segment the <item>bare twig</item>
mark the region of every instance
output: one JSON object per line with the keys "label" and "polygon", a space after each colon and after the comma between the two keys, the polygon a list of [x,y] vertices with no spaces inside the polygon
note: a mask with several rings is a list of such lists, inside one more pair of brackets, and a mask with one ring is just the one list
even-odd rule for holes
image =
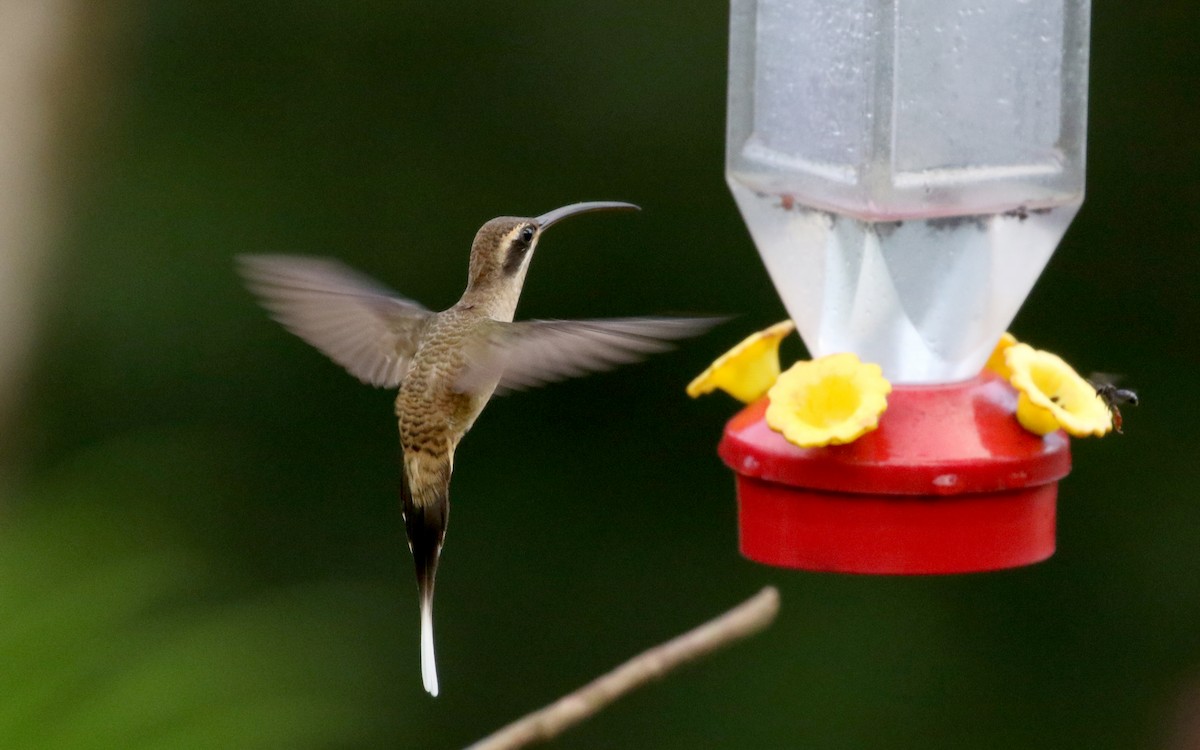
{"label": "bare twig", "polygon": [[551,739],[570,727],[595,714],[625,694],[650,681],[664,676],[681,665],[731,643],[759,632],[772,622],[779,609],[779,596],[775,587],[767,587],[750,599],[725,614],[671,640],[642,653],[612,671],[545,707],[524,717],[470,746],[467,750],[511,750]]}

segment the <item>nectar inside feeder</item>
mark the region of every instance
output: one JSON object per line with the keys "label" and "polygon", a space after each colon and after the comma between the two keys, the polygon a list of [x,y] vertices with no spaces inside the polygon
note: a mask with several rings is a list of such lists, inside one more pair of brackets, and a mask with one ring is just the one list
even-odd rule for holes
{"label": "nectar inside feeder", "polygon": [[917,574],[980,571],[1032,564],[1054,554],[1057,483],[1070,469],[1069,445],[1062,431],[1040,437],[1023,429],[1014,417],[1017,395],[1009,384],[981,370],[1073,219],[1083,199],[1089,18],[1089,0],[1048,0],[1032,3],[997,0],[864,0],[848,4],[818,0],[732,0],[726,171],[728,184],[779,295],[814,358],[847,351],[878,365],[893,387],[877,429],[846,445],[799,448],[765,425],[765,401],[752,404],[728,424],[719,453],[737,475],[741,548],[746,557],[769,564],[841,572]]}

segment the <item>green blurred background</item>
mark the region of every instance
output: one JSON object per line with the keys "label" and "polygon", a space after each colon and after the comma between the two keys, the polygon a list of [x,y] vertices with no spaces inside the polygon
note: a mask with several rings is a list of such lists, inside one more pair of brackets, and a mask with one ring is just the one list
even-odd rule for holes
{"label": "green blurred background", "polygon": [[[1200,746],[1200,484],[1198,300],[1195,5],[1096,3],[1093,25],[1088,196],[1080,215],[1013,326],[1018,335],[1088,370],[1124,371],[1144,402],[1126,413],[1126,436],[1074,443],[1075,471],[1061,486],[1059,552],[1048,563],[1004,573],[936,578],[845,577],[768,569],[738,557],[732,479],[714,452],[731,399],[686,400],[682,385],[736,338],[785,316],[722,181],[727,4],[505,2],[104,1],[77,16],[56,145],[55,190],[32,354],[4,430],[0,538],[0,748],[449,748],[465,744],[773,583],[781,589],[784,609],[772,630],[634,695],[562,738],[560,748],[1180,748]],[[496,214],[532,214],[585,198],[636,201],[645,211],[568,221],[542,244],[523,296],[521,317],[574,317],[698,311],[740,313],[736,322],[643,365],[496,400],[457,454],[454,515],[439,581],[437,624],[443,696],[431,700],[420,688],[416,594],[397,501],[398,449],[390,393],[364,387],[268,319],[236,281],[230,258],[245,251],[333,255],[439,310],[453,302],[464,286],[468,245],[478,225]]]}

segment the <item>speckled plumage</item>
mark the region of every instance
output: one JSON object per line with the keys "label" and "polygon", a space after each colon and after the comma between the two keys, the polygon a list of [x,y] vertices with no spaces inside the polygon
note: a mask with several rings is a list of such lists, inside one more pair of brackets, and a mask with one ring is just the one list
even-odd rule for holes
{"label": "speckled plumage", "polygon": [[494,393],[534,386],[627,362],[670,347],[665,342],[697,334],[717,321],[710,318],[638,318],[574,321],[549,320],[512,322],[531,257],[542,230],[564,217],[587,211],[637,208],[624,203],[582,203],[564,207],[533,218],[501,217],[485,223],[472,244],[467,289],[455,306],[436,314],[334,261],[286,256],[242,256],[238,262],[250,288],[279,322],[368,384],[399,388],[395,405],[403,454],[401,501],[420,594],[422,674],[426,689],[435,696],[438,692],[432,633],[432,600],[437,567],[449,514],[449,488],[455,450]]}
{"label": "speckled plumage", "polygon": [[[448,483],[455,447],[473,424],[491,397],[499,380],[464,390],[458,384],[469,366],[468,352],[486,321],[512,322],[528,265],[528,257],[515,273],[504,273],[505,255],[514,235],[529,219],[500,217],[485,224],[478,232],[472,247],[467,290],[457,304],[445,311],[430,316],[423,329],[395,402],[405,467],[414,503],[419,506],[436,501],[438,492],[445,494],[439,483]],[[527,253],[532,255],[533,243]]]}

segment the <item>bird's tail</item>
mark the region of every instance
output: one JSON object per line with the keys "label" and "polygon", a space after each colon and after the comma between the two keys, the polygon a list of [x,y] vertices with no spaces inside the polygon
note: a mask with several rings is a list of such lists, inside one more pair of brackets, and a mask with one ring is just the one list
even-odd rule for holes
{"label": "bird's tail", "polygon": [[401,494],[408,541],[414,559],[420,603],[421,651],[421,663],[423,684],[428,693],[436,697],[439,692],[434,648],[432,608],[436,573],[448,517],[448,486],[421,498],[419,503],[414,499],[407,477],[403,477]]}
{"label": "bird's tail", "polygon": [[422,678],[424,687],[431,696],[436,697],[439,691],[433,636],[432,607],[432,590],[430,589],[427,595],[423,595],[420,606],[421,632],[421,660]]}

